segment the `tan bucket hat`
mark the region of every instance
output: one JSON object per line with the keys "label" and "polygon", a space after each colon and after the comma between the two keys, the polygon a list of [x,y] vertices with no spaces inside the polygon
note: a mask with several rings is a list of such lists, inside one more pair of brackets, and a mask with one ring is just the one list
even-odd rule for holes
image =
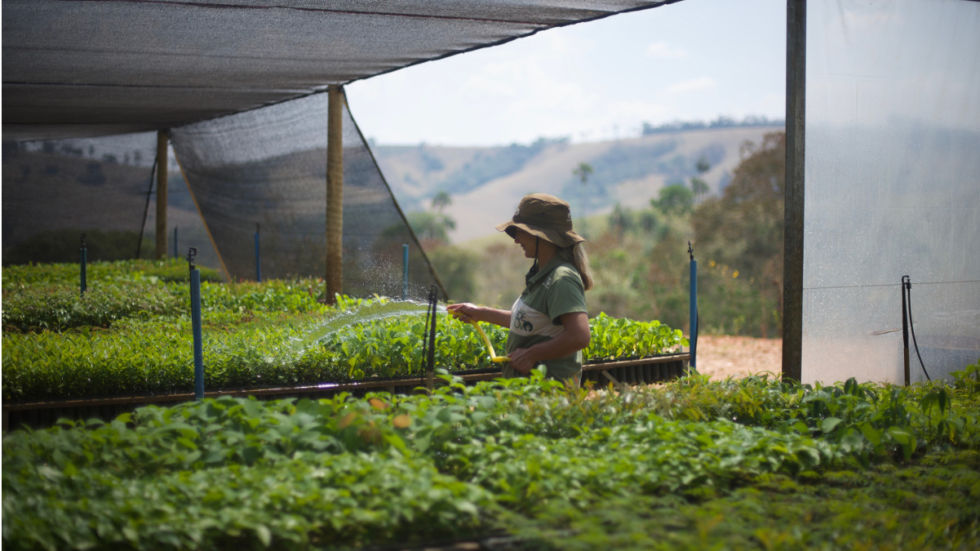
{"label": "tan bucket hat", "polygon": [[569,204],[555,196],[542,193],[535,193],[523,197],[512,219],[496,226],[497,231],[504,231],[513,237],[514,228],[519,228],[535,236],[543,239],[559,247],[564,248],[586,240],[573,231]]}

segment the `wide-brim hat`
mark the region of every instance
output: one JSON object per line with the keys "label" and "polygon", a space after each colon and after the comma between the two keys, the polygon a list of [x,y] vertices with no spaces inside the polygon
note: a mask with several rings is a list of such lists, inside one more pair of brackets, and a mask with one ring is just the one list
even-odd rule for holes
{"label": "wide-brim hat", "polygon": [[574,232],[568,203],[552,195],[541,193],[534,193],[522,198],[512,219],[496,226],[497,231],[504,231],[513,237],[516,228],[547,241],[559,247],[564,248],[585,241],[583,237]]}

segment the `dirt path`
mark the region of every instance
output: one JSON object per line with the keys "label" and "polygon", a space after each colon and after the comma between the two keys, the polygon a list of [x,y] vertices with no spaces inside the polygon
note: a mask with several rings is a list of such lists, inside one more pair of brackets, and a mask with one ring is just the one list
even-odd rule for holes
{"label": "dirt path", "polygon": [[781,371],[782,339],[766,339],[747,337],[702,335],[698,338],[696,354],[696,365],[698,372],[709,375],[713,379],[724,379],[728,377],[739,377],[768,372],[778,377]]}

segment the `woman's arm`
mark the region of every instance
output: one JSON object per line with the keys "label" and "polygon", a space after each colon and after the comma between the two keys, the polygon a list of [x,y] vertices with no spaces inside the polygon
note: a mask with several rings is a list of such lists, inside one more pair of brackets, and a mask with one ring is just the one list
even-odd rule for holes
{"label": "woman's arm", "polygon": [[526,374],[539,364],[545,361],[566,356],[583,349],[587,347],[590,341],[590,330],[587,313],[583,312],[575,312],[561,315],[559,319],[564,329],[560,334],[553,338],[530,347],[517,349],[509,354],[510,364],[517,371]]}
{"label": "woman's arm", "polygon": [[464,322],[470,322],[481,321],[495,324],[504,327],[509,327],[511,319],[511,312],[506,310],[477,306],[471,303],[459,303],[447,305],[447,310],[450,314]]}

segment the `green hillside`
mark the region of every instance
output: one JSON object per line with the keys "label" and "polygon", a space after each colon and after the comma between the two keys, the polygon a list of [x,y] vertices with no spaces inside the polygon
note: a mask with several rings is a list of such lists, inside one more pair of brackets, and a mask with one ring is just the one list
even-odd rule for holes
{"label": "green hillside", "polygon": [[[515,144],[497,147],[450,147],[421,144],[413,146],[375,146],[374,151],[384,175],[404,210],[408,212],[430,209],[433,197],[442,192],[449,194],[451,201],[444,213],[460,222],[449,236],[456,243],[492,233],[494,224],[508,217],[523,194],[539,191],[556,194],[570,202],[577,216],[611,212],[616,203],[626,207],[644,205],[657,196],[661,187],[699,177],[708,185],[708,194],[716,194],[730,182],[734,168],[740,162],[742,146],[747,142],[759,142],[766,133],[783,130],[781,126],[733,126],[721,128],[700,128],[659,131],[635,138],[589,143],[572,143],[562,138],[552,139],[542,138],[529,145]],[[573,171],[583,163],[592,169],[584,183]],[[702,174],[697,169],[699,163],[707,164],[708,170]]]}
{"label": "green hillside", "polygon": [[[612,207],[601,211],[595,204],[591,215],[574,219],[575,228],[589,240],[586,244],[596,285],[587,295],[590,312],[637,319],[657,319],[689,332],[689,300],[690,262],[689,243],[699,264],[698,283],[701,333],[779,337],[781,324],[783,185],[785,173],[785,134],[773,131],[741,144],[741,154],[730,170],[706,165],[678,168],[666,185],[637,195],[633,202],[615,202]],[[509,218],[517,201],[494,208],[490,198],[465,207],[469,214],[449,216],[458,227],[482,223],[480,237],[452,244],[430,240],[426,248],[452,300],[464,300],[504,308],[509,307],[523,287],[523,276],[531,264],[506,235],[494,231],[492,224]],[[630,156],[640,145],[615,144],[606,150],[606,156],[593,156],[593,179],[600,182],[599,173],[608,169],[608,173],[629,174],[630,168],[653,162],[641,155]],[[699,152],[715,152],[715,161],[730,162],[723,144],[700,137]],[[674,135],[675,151],[692,146]],[[624,160],[606,165],[599,161],[616,155]],[[595,203],[612,200],[612,185],[608,196],[596,197]],[[500,194],[500,182],[485,186]],[[582,197],[570,197],[574,212]],[[726,176],[723,183],[712,177],[721,172]],[[408,215],[414,223],[423,217]]]}

